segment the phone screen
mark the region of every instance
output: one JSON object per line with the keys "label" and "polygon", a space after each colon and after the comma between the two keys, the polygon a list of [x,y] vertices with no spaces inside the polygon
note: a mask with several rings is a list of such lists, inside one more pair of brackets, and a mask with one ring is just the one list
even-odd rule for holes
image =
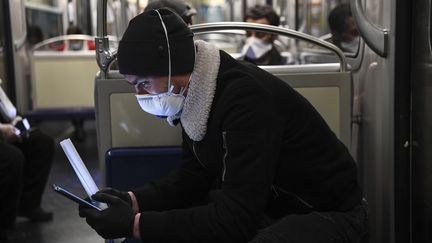
{"label": "phone screen", "polygon": [[100,208],[88,201],[79,197],[72,193],[60,187],[55,184],[53,184],[53,187],[54,191],[79,204],[84,206],[91,207],[100,211],[102,211],[102,209]]}

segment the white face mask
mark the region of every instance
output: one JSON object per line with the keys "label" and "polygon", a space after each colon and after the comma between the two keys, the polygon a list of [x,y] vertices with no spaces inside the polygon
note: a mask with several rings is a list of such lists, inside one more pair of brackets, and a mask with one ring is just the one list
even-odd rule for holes
{"label": "white face mask", "polygon": [[358,35],[351,40],[346,42],[341,42],[341,47],[343,51],[352,53],[356,53],[357,51],[358,50],[360,37]]}
{"label": "white face mask", "polygon": [[81,50],[82,48],[82,43],[78,43],[80,42],[76,43],[71,43],[70,46],[70,50],[75,50],[73,51]]}
{"label": "white face mask", "polygon": [[[137,100],[142,110],[149,113],[157,116],[161,116],[166,117],[175,115],[179,116],[182,110],[184,103],[185,98],[183,94],[185,93],[186,87],[182,87],[179,94],[171,93],[174,87],[171,83],[171,62],[170,47],[166,27],[160,14],[157,10],[153,10],[158,13],[165,33],[167,43],[168,51],[168,91],[166,92],[154,95],[147,94],[143,95],[136,95]],[[192,77],[192,73],[189,78],[188,85]],[[195,55],[196,58],[196,52]]]}
{"label": "white face mask", "polygon": [[247,38],[246,43],[242,50],[242,54],[247,57],[253,60],[255,60],[261,58],[261,57],[272,49],[272,43],[262,40],[253,36]]}
{"label": "white face mask", "polygon": [[144,95],[136,95],[137,100],[142,110],[151,114],[158,116],[172,116],[180,113],[183,107],[184,102],[185,98],[183,95],[185,89],[182,88],[179,94],[172,93],[173,86],[171,86],[170,90],[164,93],[153,95],[146,94]]}

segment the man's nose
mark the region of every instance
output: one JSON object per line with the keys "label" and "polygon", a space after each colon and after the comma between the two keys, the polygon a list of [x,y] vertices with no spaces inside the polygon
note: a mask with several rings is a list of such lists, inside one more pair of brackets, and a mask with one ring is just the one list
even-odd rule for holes
{"label": "man's nose", "polygon": [[144,85],[136,85],[134,86],[135,90],[135,93],[138,94],[148,94],[148,93],[142,86]]}

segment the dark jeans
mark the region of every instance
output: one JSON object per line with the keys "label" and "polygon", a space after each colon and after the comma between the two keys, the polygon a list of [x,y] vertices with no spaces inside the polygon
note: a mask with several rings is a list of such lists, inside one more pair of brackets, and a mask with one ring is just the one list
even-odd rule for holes
{"label": "dark jeans", "polygon": [[22,142],[11,144],[0,139],[0,229],[13,228],[18,210],[31,210],[40,207],[42,196],[52,163],[54,148],[54,144],[52,139],[36,130],[32,132],[29,138],[25,138]]}
{"label": "dark jeans", "polygon": [[338,243],[360,243],[361,239],[367,235],[368,229],[368,212],[366,199],[361,204],[346,212],[314,212],[307,214],[294,214],[286,216],[277,221],[273,224],[259,231],[251,242],[252,243]]}

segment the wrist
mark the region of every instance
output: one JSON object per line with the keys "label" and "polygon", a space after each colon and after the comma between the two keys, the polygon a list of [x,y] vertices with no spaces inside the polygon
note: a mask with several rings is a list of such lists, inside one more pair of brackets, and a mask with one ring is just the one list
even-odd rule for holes
{"label": "wrist", "polygon": [[137,200],[133,192],[129,191],[128,192],[129,196],[130,196],[132,207],[136,212],[139,212],[139,208]]}
{"label": "wrist", "polygon": [[139,227],[140,215],[142,214],[138,213],[137,213],[134,218],[133,231],[133,237],[137,239],[141,239],[140,234]]}

